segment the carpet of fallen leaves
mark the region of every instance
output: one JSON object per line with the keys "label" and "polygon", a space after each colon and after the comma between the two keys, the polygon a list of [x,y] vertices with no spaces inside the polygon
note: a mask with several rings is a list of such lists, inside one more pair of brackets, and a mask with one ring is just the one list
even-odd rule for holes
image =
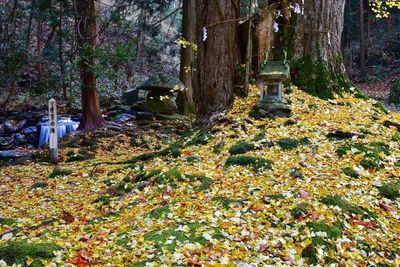
{"label": "carpet of fallen leaves", "polygon": [[[374,100],[363,101],[348,94],[329,101],[320,100],[294,88],[288,97],[293,113],[290,124],[287,118],[254,120],[248,114],[257,101],[255,86],[247,99],[236,99],[234,106],[225,116],[227,123],[215,126],[208,142],[181,148],[182,155],[176,158],[166,156],[143,162],[143,169],[168,171],[175,168],[186,176],[195,175],[208,177],[212,180],[207,190],[197,190],[199,181],[176,181],[172,184],[149,182],[141,190],[134,188],[131,192],[110,198],[108,202],[96,201],[100,196],[110,194],[110,184],[118,184],[128,176],[131,184],[135,185],[135,167],[125,168],[126,164],[95,164],[101,162],[116,162],[154,150],[131,146],[129,136],[121,134],[102,139],[98,145],[94,159],[72,162],[61,162],[57,168],[69,170],[71,174],[48,178],[55,167],[48,163],[38,162],[0,168],[0,217],[16,221],[7,225],[0,225],[0,244],[25,239],[35,243],[52,242],[62,247],[52,260],[42,261],[45,266],[273,266],[291,265],[296,266],[318,264],[324,266],[400,266],[400,201],[383,198],[377,189],[380,185],[400,178],[400,168],[395,165],[400,159],[400,141],[392,141],[397,129],[381,125],[384,120],[400,122],[400,115],[396,113],[383,114],[373,107]],[[277,145],[254,150],[245,154],[273,161],[272,170],[256,170],[250,167],[224,165],[229,155],[228,149],[239,141],[251,141],[261,132],[265,132],[264,141],[275,142],[282,138],[302,139],[306,137],[311,141],[292,150],[284,150]],[[325,136],[337,130],[366,134],[361,138],[356,135],[350,141],[362,143],[383,142],[390,146],[390,155],[382,154],[384,169],[366,170],[359,165],[364,156],[354,149],[339,157],[335,151],[349,140],[333,140]],[[355,207],[375,215],[370,217],[352,213],[335,206],[324,204],[321,199],[328,196],[339,196]],[[314,223],[320,223],[328,226],[341,225],[341,234],[327,236],[328,230],[320,230]],[[359,173],[358,179],[345,175],[343,171],[348,166]],[[220,153],[214,153],[213,148],[222,141],[226,142]],[[64,154],[77,148],[64,148]],[[199,157],[194,161],[188,161],[188,157]],[[47,186],[32,186],[42,182]],[[293,175],[294,169],[302,175]],[[305,208],[296,210],[302,203]],[[314,262],[309,259],[311,253]]]}

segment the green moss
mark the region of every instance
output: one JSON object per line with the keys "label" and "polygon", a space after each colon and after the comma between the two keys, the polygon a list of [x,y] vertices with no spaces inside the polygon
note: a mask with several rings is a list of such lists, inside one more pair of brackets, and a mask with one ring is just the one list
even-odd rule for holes
{"label": "green moss", "polygon": [[400,197],[400,181],[395,181],[397,182],[393,182],[387,183],[379,187],[378,188],[379,192],[383,197],[394,200]]}
{"label": "green moss", "polygon": [[259,133],[253,138],[253,141],[258,142],[262,140],[266,139],[266,133],[263,131]]}
{"label": "green moss", "polygon": [[25,241],[13,241],[0,245],[0,259],[4,260],[8,265],[16,264],[20,264],[23,266],[27,266],[27,262],[28,257],[35,261],[29,266],[43,266],[40,262],[41,259],[50,259],[55,257],[53,252],[62,249],[59,246],[51,243],[29,243]]}
{"label": "green moss", "polygon": [[266,169],[271,169],[272,167],[273,162],[269,160],[263,158],[248,156],[230,156],[226,161],[225,165],[228,166],[234,165],[243,166],[250,166],[257,170]]}
{"label": "green moss", "polygon": [[189,175],[188,178],[190,182],[194,182],[196,181],[200,182],[200,184],[195,190],[198,192],[205,191],[209,189],[212,183],[212,179],[209,178],[204,176],[197,176]]}
{"label": "green moss", "polygon": [[191,156],[186,158],[186,162],[191,163],[196,162],[200,162],[200,158],[197,156]]}
{"label": "green moss", "polygon": [[40,189],[48,187],[48,184],[44,182],[39,182],[34,184],[29,188],[32,189]]}
{"label": "green moss", "polygon": [[17,222],[11,219],[5,218],[0,217],[0,225],[4,225],[11,226],[15,223]]}
{"label": "green moss", "polygon": [[373,213],[368,211],[364,211],[364,210],[357,206],[352,205],[347,201],[343,199],[339,196],[328,196],[321,199],[321,202],[329,206],[338,206],[344,212],[352,213],[358,215],[363,215],[366,217],[370,217]]}
{"label": "green moss", "polygon": [[306,215],[307,214],[310,207],[310,205],[306,203],[301,203],[291,210],[291,213],[293,217],[297,219],[301,217]]}
{"label": "green moss", "polygon": [[66,162],[72,162],[89,160],[95,158],[95,156],[87,150],[85,149],[80,149],[78,153],[77,153],[73,151],[69,151],[71,152],[67,153],[68,158],[67,158]]}
{"label": "green moss", "polygon": [[222,141],[218,143],[212,147],[212,152],[216,154],[220,154],[222,151],[225,145],[225,143],[226,142]]}
{"label": "green moss", "polygon": [[166,205],[164,206],[163,206],[156,208],[149,212],[148,216],[153,219],[158,219],[164,216],[165,217],[170,211],[170,205]]}
{"label": "green moss", "polygon": [[160,154],[162,156],[172,156],[174,158],[180,157],[182,154],[178,147],[174,146],[169,146],[169,147],[161,151]]}
{"label": "green moss", "polygon": [[308,227],[314,231],[312,232],[323,232],[327,233],[327,237],[330,239],[340,238],[343,234],[343,226],[339,223],[333,224],[335,225],[330,226],[320,221],[315,221],[308,224],[307,225]]}
{"label": "green moss", "polygon": [[310,94],[318,97],[325,100],[333,98],[333,92],[339,85],[335,85],[336,79],[331,73],[327,65],[320,56],[314,63],[310,55],[306,55],[306,56],[294,62],[291,67],[292,79],[297,86],[301,89]]}
{"label": "green moss", "polygon": [[379,169],[383,167],[383,158],[379,155],[382,153],[386,155],[390,155],[390,149],[388,145],[383,142],[372,142],[368,144],[352,143],[344,144],[335,151],[339,156],[343,156],[347,154],[347,151],[350,151],[356,149],[358,154],[360,153],[364,153],[364,159],[359,164],[366,169]]}
{"label": "green moss", "polygon": [[186,142],[185,146],[198,145],[205,145],[209,143],[213,138],[214,137],[210,134],[201,134],[194,137],[194,138],[187,143]]}
{"label": "green moss", "polygon": [[232,155],[242,154],[246,153],[250,151],[253,151],[255,148],[254,144],[244,141],[240,141],[234,145],[229,149],[229,153]]}
{"label": "green moss", "polygon": [[161,172],[161,170],[149,170],[151,171],[143,172],[145,171],[140,171],[135,174],[135,181],[138,182],[143,182],[148,181],[152,178],[160,174]]}
{"label": "green moss", "polygon": [[367,100],[370,98],[363,93],[363,92],[358,89],[356,89],[356,91],[354,95],[354,97],[362,100]]}
{"label": "green moss", "polygon": [[233,206],[240,205],[241,203],[237,200],[231,199],[233,198],[223,197],[214,197],[213,200],[221,204],[223,208],[227,209],[228,210]]}
{"label": "green moss", "polygon": [[318,256],[317,258],[318,253],[317,250],[314,245],[310,245],[303,249],[302,254],[301,253],[302,258],[306,258],[307,259],[309,264],[313,265],[318,264]]}
{"label": "green moss", "polygon": [[72,171],[64,169],[55,169],[49,174],[49,178],[55,178],[59,176],[67,176],[73,173],[72,172]]}
{"label": "green moss", "polygon": [[385,106],[381,102],[377,102],[373,104],[374,107],[381,112],[385,114],[389,114],[389,112]]}
{"label": "green moss", "polygon": [[[164,229],[159,231],[150,232],[144,236],[145,240],[153,241],[159,251],[165,248],[171,252],[175,251],[178,244],[189,243],[193,244],[197,243],[203,246],[208,242],[202,235],[200,228],[204,227],[205,224],[197,222],[182,225],[178,225],[171,228]],[[217,228],[212,228],[212,237],[220,240],[220,232]],[[179,230],[179,228],[186,228],[188,232]],[[167,240],[171,240],[171,244],[165,244]],[[168,239],[173,236],[175,238]]]}
{"label": "green moss", "polygon": [[400,141],[400,132],[398,131],[393,135],[392,140],[393,141],[397,142]]}
{"label": "green moss", "polygon": [[355,172],[353,168],[347,167],[342,170],[344,174],[350,177],[355,178],[359,178],[359,174],[356,171]]}
{"label": "green moss", "polygon": [[158,184],[162,184],[173,183],[177,181],[182,182],[184,181],[183,176],[178,170],[174,168],[161,174],[156,177],[154,181]]}
{"label": "green moss", "polygon": [[295,140],[297,139],[287,138],[283,138],[279,140],[278,140],[277,144],[284,150],[290,150],[295,148],[299,146],[299,141]]}
{"label": "green moss", "polygon": [[94,199],[92,203],[101,203],[103,205],[108,205],[110,204],[110,200],[111,200],[110,196],[101,196],[97,197],[96,199]]}

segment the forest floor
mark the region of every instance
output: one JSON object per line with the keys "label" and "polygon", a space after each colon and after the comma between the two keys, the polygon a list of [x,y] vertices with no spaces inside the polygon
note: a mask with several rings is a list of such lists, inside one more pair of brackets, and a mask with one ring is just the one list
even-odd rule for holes
{"label": "forest floor", "polygon": [[400,260],[400,191],[400,125],[387,127],[400,121],[400,113],[388,113],[373,100],[362,100],[349,93],[330,101],[320,100],[294,88],[287,97],[290,101],[293,114],[291,118],[255,119],[248,115],[257,101],[257,88],[253,88],[250,96],[245,99],[237,99],[234,106],[210,132],[204,133],[188,131],[169,131],[168,123],[158,124],[143,132],[112,133],[100,131],[92,135],[78,135],[62,143],[62,161],[55,169],[44,156],[22,165],[0,167],[0,266],[17,262],[26,262],[33,266],[63,266],[67,263],[73,266],[239,266],[336,264],[340,266],[400,266]]}

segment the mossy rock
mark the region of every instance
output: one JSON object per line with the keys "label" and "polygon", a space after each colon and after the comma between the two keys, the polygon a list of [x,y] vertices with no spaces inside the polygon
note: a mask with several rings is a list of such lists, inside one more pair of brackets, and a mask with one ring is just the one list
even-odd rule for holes
{"label": "mossy rock", "polygon": [[379,192],[383,197],[394,200],[400,197],[400,179],[399,181],[387,183],[379,187],[378,188]]}
{"label": "mossy rock", "polygon": [[34,184],[29,188],[32,189],[42,189],[48,187],[48,183],[43,182],[39,182]]}
{"label": "mossy rock", "polygon": [[342,131],[340,130],[337,131],[328,133],[326,136],[330,139],[335,139],[339,140],[350,139],[358,135],[355,133]]}
{"label": "mossy rock", "polygon": [[68,176],[73,173],[72,172],[72,171],[64,169],[55,169],[49,174],[49,178],[55,178],[59,176]]}
{"label": "mossy rock", "polygon": [[366,218],[377,218],[377,215],[373,212],[370,211],[366,209],[361,209],[360,207],[352,205],[346,200],[345,200],[339,196],[335,196],[331,195],[323,198],[320,201],[325,204],[329,206],[338,206],[344,212],[362,216]]}
{"label": "mossy rock", "polygon": [[16,264],[20,264],[23,266],[27,266],[27,261],[28,257],[34,260],[34,262],[28,266],[44,266],[40,261],[42,259],[50,259],[55,257],[54,252],[62,249],[58,245],[50,243],[29,243],[25,241],[14,241],[12,242],[8,242],[0,245],[0,259],[4,260],[7,264],[11,265]]}
{"label": "mossy rock", "polygon": [[323,232],[327,233],[327,237],[331,239],[334,239],[342,237],[344,228],[342,224],[338,223],[336,223],[331,226],[328,225],[323,222],[319,221],[313,221],[315,222],[308,223],[307,226],[315,232]]}
{"label": "mossy rock", "polygon": [[109,196],[108,196],[102,195],[104,196],[100,196],[95,199],[94,199],[92,203],[99,203],[103,205],[109,205],[111,201],[111,197]]}
{"label": "mossy rock", "polygon": [[172,156],[174,158],[180,157],[182,154],[182,153],[177,146],[169,146],[169,147],[161,151],[160,154],[162,156]]}
{"label": "mossy rock", "polygon": [[240,141],[234,145],[229,149],[229,152],[231,155],[244,154],[248,152],[253,151],[255,148],[254,144],[249,142],[244,141]]}
{"label": "mossy rock", "polygon": [[161,170],[151,170],[149,171],[138,171],[135,175],[135,181],[138,182],[146,182],[150,180],[152,178],[160,174],[161,172]]}
{"label": "mossy rock", "polygon": [[[179,243],[183,244],[186,243],[196,244],[197,243],[201,245],[201,246],[205,246],[208,241],[206,238],[204,238],[200,229],[206,225],[203,223],[197,222],[193,222],[174,226],[170,228],[163,228],[162,230],[151,232],[145,235],[144,239],[148,241],[153,241],[159,251],[164,248],[171,252],[175,251],[175,250]],[[217,240],[222,238],[221,234],[219,229],[215,228],[211,228],[212,234],[211,236]],[[171,236],[175,237],[170,244],[166,244],[166,242]],[[178,229],[186,229],[183,231]]]}
{"label": "mossy rock", "polygon": [[199,134],[193,138],[188,142],[185,144],[185,148],[186,146],[197,145],[205,145],[209,143],[214,137],[210,134]]}
{"label": "mossy rock", "polygon": [[156,208],[155,208],[148,213],[148,216],[153,219],[158,219],[162,217],[163,216],[165,217],[170,211],[170,204],[163,206]]}
{"label": "mossy rock", "polygon": [[284,150],[289,150],[294,149],[300,145],[298,144],[300,144],[298,140],[290,138],[283,138],[279,140],[278,139],[277,144]]}
{"label": "mossy rock", "polygon": [[250,156],[230,156],[226,161],[225,165],[228,166],[236,165],[239,166],[248,166],[252,167],[256,170],[267,169],[271,169],[273,164],[273,162],[269,160],[263,158]]}
{"label": "mossy rock", "polygon": [[71,152],[67,153],[68,158],[67,158],[66,162],[70,162],[83,161],[90,160],[95,158],[94,154],[90,153],[89,151],[85,149],[82,149],[77,153],[73,151],[69,151]]}
{"label": "mossy rock", "polygon": [[215,154],[220,154],[222,151],[226,143],[224,142],[226,141],[222,141],[218,143],[214,145],[213,144],[212,151]]}
{"label": "mossy rock", "polygon": [[345,175],[353,178],[359,178],[359,175],[353,168],[347,167],[342,170]]}
{"label": "mossy rock", "polygon": [[175,168],[170,170],[169,170],[157,176],[154,181],[158,184],[165,184],[170,183],[174,184],[177,180],[179,182],[183,182],[185,181],[182,174],[176,169]]}
{"label": "mossy rock", "polygon": [[255,106],[254,106],[249,115],[254,118],[256,119],[267,118],[273,119],[277,117],[284,118],[290,117],[292,112],[289,106],[286,101],[282,100],[265,100],[260,102]]}
{"label": "mossy rock", "polygon": [[305,216],[308,212],[310,208],[310,205],[306,203],[302,203],[298,205],[291,210],[291,213],[294,218],[298,219],[303,216]]}

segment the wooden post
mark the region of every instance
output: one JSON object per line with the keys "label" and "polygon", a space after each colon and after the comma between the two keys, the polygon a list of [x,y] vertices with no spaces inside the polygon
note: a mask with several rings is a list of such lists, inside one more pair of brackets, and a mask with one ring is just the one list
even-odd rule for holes
{"label": "wooden post", "polygon": [[58,146],[57,125],[57,117],[56,100],[52,98],[49,102],[49,142],[50,152],[51,162],[55,164],[58,162]]}

